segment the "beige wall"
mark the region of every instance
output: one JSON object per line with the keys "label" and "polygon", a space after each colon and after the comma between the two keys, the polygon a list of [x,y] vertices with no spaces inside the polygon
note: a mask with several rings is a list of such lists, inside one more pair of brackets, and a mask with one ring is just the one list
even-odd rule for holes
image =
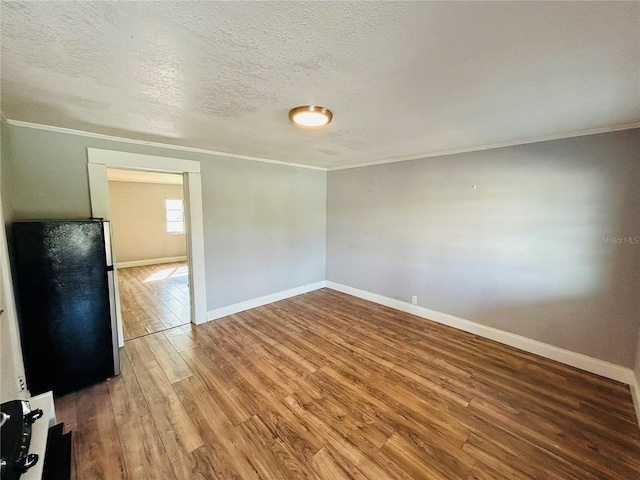
{"label": "beige wall", "polygon": [[186,256],[185,234],[166,234],[165,211],[164,202],[165,198],[183,198],[183,185],[177,185],[142,183],[109,181],[112,213],[112,227],[116,258],[117,263],[172,257]]}

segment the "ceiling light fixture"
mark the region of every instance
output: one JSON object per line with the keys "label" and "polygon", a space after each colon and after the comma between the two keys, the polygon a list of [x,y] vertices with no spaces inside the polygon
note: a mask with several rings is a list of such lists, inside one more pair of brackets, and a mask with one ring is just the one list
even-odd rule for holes
{"label": "ceiling light fixture", "polygon": [[289,116],[292,122],[298,125],[306,127],[321,127],[330,123],[333,116],[332,112],[325,107],[319,106],[298,106],[289,111]]}

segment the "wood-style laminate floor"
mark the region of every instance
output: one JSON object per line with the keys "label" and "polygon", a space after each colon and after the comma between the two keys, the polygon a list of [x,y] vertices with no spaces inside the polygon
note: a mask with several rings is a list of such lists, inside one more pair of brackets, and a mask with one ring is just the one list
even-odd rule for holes
{"label": "wood-style laminate floor", "polygon": [[190,312],[188,278],[188,267],[186,262],[171,263],[118,269],[118,281],[122,313],[124,338],[126,340],[166,330],[178,326],[184,325],[190,322]]}
{"label": "wood-style laminate floor", "polygon": [[445,479],[488,480],[541,479],[640,479],[640,435],[628,386],[537,357],[481,338],[349,296],[323,289],[194,327],[189,325],[128,341],[122,352],[123,376],[56,400],[57,415],[74,433],[74,479],[279,479],[374,480]]}

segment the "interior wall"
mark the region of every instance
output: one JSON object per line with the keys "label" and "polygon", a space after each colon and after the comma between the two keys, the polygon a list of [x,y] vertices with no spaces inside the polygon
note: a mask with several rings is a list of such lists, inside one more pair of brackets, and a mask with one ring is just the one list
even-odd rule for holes
{"label": "interior wall", "polygon": [[21,391],[18,382],[18,377],[25,378],[20,339],[14,300],[12,280],[9,262],[8,241],[6,226],[13,218],[13,208],[11,200],[11,185],[9,181],[11,164],[10,159],[10,145],[7,127],[3,122],[0,128],[0,223],[2,227],[0,234],[0,312],[0,372],[0,403],[19,398],[26,398],[26,391]]}
{"label": "interior wall", "polygon": [[[217,284],[207,282],[208,298],[216,305],[230,304],[299,286],[325,280],[326,244],[326,172],[299,168],[279,167],[266,163],[240,162],[230,159],[215,164],[208,162],[201,164],[203,183],[203,200],[205,207],[205,232],[207,267],[220,278]],[[207,206],[218,206],[210,209],[207,218]]]}
{"label": "interior wall", "polygon": [[115,249],[115,258],[118,263],[136,261],[186,256],[186,241],[185,234],[167,234],[166,223],[165,199],[183,199],[183,185],[109,181],[109,189],[111,204],[112,233]]}
{"label": "interior wall", "polygon": [[12,170],[10,181],[13,185],[12,197],[16,219],[86,218],[91,215],[87,167],[87,147],[91,147],[200,161],[203,196],[205,259],[208,310],[214,309],[284,290],[324,280],[326,252],[326,172],[169,149],[9,125],[8,129],[12,146]]}
{"label": "interior wall", "polygon": [[9,224],[13,221],[14,211],[12,200],[11,189],[12,185],[9,179],[13,176],[10,170],[13,164],[10,160],[10,145],[9,126],[1,121],[0,126],[0,189],[2,196],[2,208],[4,215],[5,224]]}
{"label": "interior wall", "polygon": [[640,129],[603,134],[406,162],[335,171],[328,173],[327,242],[327,280],[408,302],[416,294],[419,305],[627,367],[634,366],[639,321],[640,249]]}

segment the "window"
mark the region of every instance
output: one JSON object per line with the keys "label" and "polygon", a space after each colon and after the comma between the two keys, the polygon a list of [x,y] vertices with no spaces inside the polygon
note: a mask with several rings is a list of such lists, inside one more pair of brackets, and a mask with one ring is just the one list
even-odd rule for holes
{"label": "window", "polygon": [[166,219],[166,223],[167,233],[172,234],[185,234],[184,219],[184,207],[182,199],[165,199]]}

